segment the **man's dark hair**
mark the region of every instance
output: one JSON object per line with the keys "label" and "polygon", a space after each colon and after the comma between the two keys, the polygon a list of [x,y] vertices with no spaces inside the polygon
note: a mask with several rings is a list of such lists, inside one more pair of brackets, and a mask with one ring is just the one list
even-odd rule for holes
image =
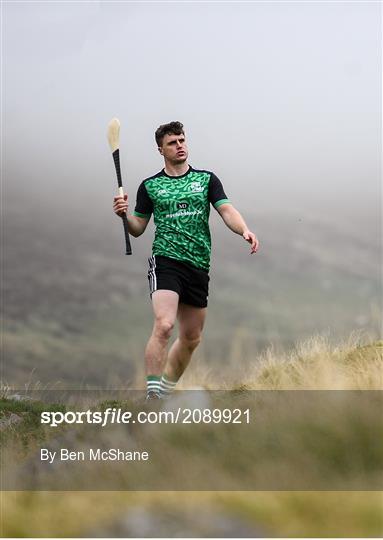
{"label": "man's dark hair", "polygon": [[165,135],[170,134],[179,135],[184,134],[183,125],[180,121],[174,121],[167,124],[161,125],[158,128],[155,133],[155,139],[158,146],[162,146],[163,139]]}

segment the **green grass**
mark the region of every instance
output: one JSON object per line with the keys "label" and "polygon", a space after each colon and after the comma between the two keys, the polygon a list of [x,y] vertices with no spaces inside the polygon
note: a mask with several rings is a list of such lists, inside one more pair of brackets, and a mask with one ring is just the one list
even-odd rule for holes
{"label": "green grass", "polygon": [[49,404],[32,400],[16,400],[2,397],[0,400],[0,419],[5,420],[13,414],[21,419],[18,423],[11,424],[9,428],[3,430],[1,436],[1,447],[13,446],[19,455],[20,451],[23,455],[27,455],[30,451],[36,447],[36,443],[51,438],[52,434],[45,426],[41,424],[40,417],[42,411],[58,411],[65,412],[66,408],[64,404]]}
{"label": "green grass", "polygon": [[[277,403],[271,399],[256,415],[256,422],[241,436],[238,430],[234,446],[227,445],[227,439],[232,436],[229,427],[220,425],[217,430],[205,425],[193,429],[161,429],[161,437],[157,437],[153,459],[157,460],[159,480],[168,478],[176,472],[181,480],[210,480],[207,471],[213,470],[222,484],[237,490],[252,485],[254,470],[262,471],[261,479],[278,473],[278,482],[287,486],[295,479],[288,476],[297,469],[316,485],[322,484],[322,491],[273,491],[163,492],[6,492],[2,494],[4,536],[85,536],[103,530],[113,535],[114,525],[122,515],[128,524],[130,513],[138,509],[161,517],[161,527],[155,532],[167,536],[167,521],[175,520],[186,528],[191,527],[197,536],[205,530],[195,517],[202,514],[222,515],[246,526],[273,536],[366,537],[383,535],[382,491],[360,491],[361,482],[367,479],[379,489],[382,479],[382,423],[371,403],[345,400],[335,409],[329,401],[308,403],[304,408],[297,402],[278,409]],[[249,389],[277,390],[285,389],[348,390],[353,389],[376,390],[381,388],[382,342],[362,343],[353,338],[335,347],[323,338],[314,338],[298,345],[280,357],[272,350],[259,357],[252,371],[231,386],[237,388],[230,399],[245,406]],[[30,452],[35,448],[33,429],[42,404],[1,399],[0,405],[5,414],[19,414],[27,409],[33,419],[30,424],[16,425],[12,431],[20,435],[6,440],[6,447],[18,449],[22,432],[29,443]],[[119,397],[102,399],[92,405],[99,410],[120,406],[131,410],[139,408],[137,403],[121,401]],[[129,466],[126,481],[132,485],[140,479],[140,471]],[[151,444],[152,435],[145,431],[140,434],[140,444]],[[348,486],[349,491],[329,492],[329,487],[337,485]],[[255,440],[252,452],[246,441]],[[206,380],[206,386],[211,386],[214,380]],[[256,463],[256,470],[249,463]]]}

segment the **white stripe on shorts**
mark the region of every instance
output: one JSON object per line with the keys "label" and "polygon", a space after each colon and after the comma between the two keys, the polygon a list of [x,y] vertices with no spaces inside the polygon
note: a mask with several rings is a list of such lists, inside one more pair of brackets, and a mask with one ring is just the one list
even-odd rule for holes
{"label": "white stripe on shorts", "polygon": [[148,274],[149,278],[149,282],[150,294],[157,290],[157,278],[155,272],[156,264],[155,260],[155,256],[153,256],[148,259],[149,263],[149,270]]}
{"label": "white stripe on shorts", "polygon": [[150,293],[151,295],[152,289],[152,257],[148,258],[149,268],[148,272],[149,284]]}
{"label": "white stripe on shorts", "polygon": [[154,277],[154,287],[153,292],[157,290],[157,279],[155,271],[156,269],[156,262],[155,255],[153,256],[154,264],[154,269],[153,273]]}

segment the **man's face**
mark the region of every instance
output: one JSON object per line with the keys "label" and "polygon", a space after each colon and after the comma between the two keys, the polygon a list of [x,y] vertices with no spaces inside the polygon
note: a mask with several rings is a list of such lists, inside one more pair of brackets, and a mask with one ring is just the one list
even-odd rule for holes
{"label": "man's face", "polygon": [[182,134],[177,135],[173,134],[166,134],[163,139],[161,148],[159,146],[159,150],[166,160],[174,164],[182,163],[186,161],[188,157],[188,150],[185,138],[185,135],[181,133]]}

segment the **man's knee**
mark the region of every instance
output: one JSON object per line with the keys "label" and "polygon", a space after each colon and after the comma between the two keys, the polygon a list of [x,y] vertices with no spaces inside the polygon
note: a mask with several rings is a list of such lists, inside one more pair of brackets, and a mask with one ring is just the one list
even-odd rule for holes
{"label": "man's knee", "polygon": [[154,332],[157,337],[162,340],[168,340],[171,336],[174,326],[174,322],[166,318],[160,317],[155,320]]}
{"label": "man's knee", "polygon": [[182,334],[179,338],[183,345],[191,351],[192,351],[197,348],[197,347],[200,343],[202,338],[202,336],[200,332],[195,332],[193,333],[188,333]]}

